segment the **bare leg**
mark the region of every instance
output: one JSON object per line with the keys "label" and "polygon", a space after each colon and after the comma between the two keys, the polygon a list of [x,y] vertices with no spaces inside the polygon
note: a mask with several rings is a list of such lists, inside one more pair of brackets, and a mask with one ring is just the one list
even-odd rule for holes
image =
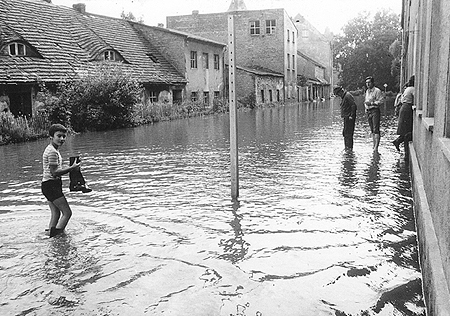
{"label": "bare leg", "polygon": [[59,221],[56,228],[62,230],[64,230],[68,222],[72,215],[72,212],[68,203],[65,197],[63,196],[53,201],[53,204],[61,211],[62,215],[62,216]]}
{"label": "bare leg", "polygon": [[48,201],[49,206],[51,211],[51,218],[49,224],[49,229],[56,226],[59,220],[61,214],[57,206],[52,203],[53,202]]}
{"label": "bare leg", "polygon": [[378,149],[380,141],[380,134],[373,134],[373,145],[374,143],[373,151],[378,153]]}

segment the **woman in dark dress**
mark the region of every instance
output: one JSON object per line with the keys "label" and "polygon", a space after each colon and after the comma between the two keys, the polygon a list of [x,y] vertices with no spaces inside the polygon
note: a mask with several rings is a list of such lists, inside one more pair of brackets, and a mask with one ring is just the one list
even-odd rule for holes
{"label": "woman in dark dress", "polygon": [[398,138],[392,142],[399,152],[400,150],[400,144],[403,143],[407,144],[412,139],[413,119],[413,113],[414,95],[415,91],[414,84],[415,79],[413,74],[407,83],[407,87],[404,91],[401,97],[401,107],[399,113],[397,132]]}

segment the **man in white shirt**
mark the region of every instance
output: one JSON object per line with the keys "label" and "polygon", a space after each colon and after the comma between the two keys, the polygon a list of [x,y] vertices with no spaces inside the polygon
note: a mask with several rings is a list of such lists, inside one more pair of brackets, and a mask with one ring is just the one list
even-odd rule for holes
{"label": "man in white shirt", "polygon": [[378,154],[378,149],[380,141],[380,107],[384,101],[384,97],[382,91],[374,85],[374,79],[371,75],[365,79],[367,89],[365,95],[365,101],[364,103],[369,125],[370,126],[373,142],[373,152]]}

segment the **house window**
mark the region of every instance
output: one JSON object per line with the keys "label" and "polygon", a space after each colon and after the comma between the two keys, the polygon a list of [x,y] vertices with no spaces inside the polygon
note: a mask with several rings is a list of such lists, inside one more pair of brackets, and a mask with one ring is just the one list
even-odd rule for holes
{"label": "house window", "polygon": [[218,70],[220,69],[219,64],[220,66],[220,58],[218,54],[214,54],[214,69]]}
{"label": "house window", "polygon": [[197,51],[191,51],[190,54],[190,64],[191,68],[195,68],[199,67],[197,65]]}
{"label": "house window", "polygon": [[104,52],[104,60],[115,61],[116,61],[116,53],[114,51],[110,50]]}
{"label": "house window", "polygon": [[291,41],[290,40],[290,32],[291,31],[287,30],[287,42]]}
{"label": "house window", "polygon": [[154,103],[158,101],[158,95],[156,91],[150,91],[149,96],[149,101],[152,103]]}
{"label": "house window", "polygon": [[295,43],[295,34],[293,30],[292,35],[292,42]]}
{"label": "house window", "polygon": [[258,20],[254,21],[250,21],[250,34],[253,35],[259,35],[260,33],[260,21]]}
{"label": "house window", "polygon": [[275,33],[276,21],[277,20],[266,20],[266,34],[273,34]]}
{"label": "house window", "polygon": [[209,54],[207,53],[203,53],[203,68],[205,69],[209,69]]}
{"label": "house window", "polygon": [[26,47],[24,44],[18,43],[11,43],[9,46],[9,54],[13,56],[25,56],[26,54]]}
{"label": "house window", "polygon": [[290,55],[288,52],[287,57],[287,69],[290,69]]}
{"label": "house window", "polygon": [[191,92],[191,100],[192,102],[196,102],[198,99],[198,92]]}
{"label": "house window", "polygon": [[292,55],[292,68],[294,71],[295,67],[295,55]]}
{"label": "house window", "polygon": [[281,90],[277,89],[277,101],[280,102],[280,91]]}
{"label": "house window", "polygon": [[269,90],[269,101],[272,102],[273,101],[272,90]]}
{"label": "house window", "polygon": [[265,103],[265,101],[264,90],[261,90],[261,102],[264,103]]}
{"label": "house window", "polygon": [[220,92],[218,91],[214,91],[214,98],[215,100],[219,99],[220,95]]}
{"label": "house window", "polygon": [[209,92],[204,92],[203,95],[203,102],[205,105],[209,105],[210,100],[209,99]]}

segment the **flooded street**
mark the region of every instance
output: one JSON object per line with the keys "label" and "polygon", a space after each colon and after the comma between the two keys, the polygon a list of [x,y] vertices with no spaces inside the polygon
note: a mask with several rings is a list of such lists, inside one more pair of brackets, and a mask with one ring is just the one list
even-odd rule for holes
{"label": "flooded street", "polygon": [[408,167],[403,152],[399,154],[391,143],[395,136],[396,120],[389,107],[383,111],[380,155],[372,155],[372,142],[362,109],[358,110],[354,153],[345,153],[337,99],[332,105],[328,102],[298,104],[239,112],[239,153],[240,193],[239,202],[232,203],[230,196],[229,120],[227,114],[168,122],[125,130],[81,134],[70,137],[60,152],[67,164],[70,155],[81,154],[82,170],[93,193],[68,192],[68,176],[63,177],[65,193],[74,213],[65,235],[49,238],[44,234],[51,214],[40,190],[42,153],[49,140],[0,147],[0,315],[76,315],[277,316],[424,315]]}

